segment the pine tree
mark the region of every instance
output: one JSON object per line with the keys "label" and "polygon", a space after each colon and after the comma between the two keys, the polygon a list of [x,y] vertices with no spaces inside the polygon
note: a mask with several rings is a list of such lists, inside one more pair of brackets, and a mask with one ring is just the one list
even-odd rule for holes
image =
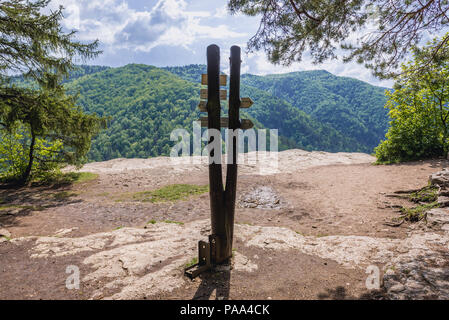
{"label": "pine tree", "polygon": [[[97,41],[86,44],[74,40],[75,32],[64,33],[60,24],[63,17],[63,7],[49,13],[43,13],[49,4],[50,0],[11,0],[0,2],[0,136],[19,128],[26,134],[29,152],[21,171],[14,177],[22,184],[28,182],[32,174],[33,163],[37,160],[41,162],[54,161],[78,164],[83,160],[90,147],[91,139],[105,124],[105,119],[84,113],[76,103],[76,98],[67,94],[61,83],[62,79],[68,75],[69,71],[74,69],[73,58],[78,57],[85,59],[93,58],[99,54]],[[40,150],[36,150],[37,139],[44,139],[50,144],[56,141],[63,142],[63,148],[57,151],[57,156],[45,155],[43,159],[37,159]],[[21,74],[30,79],[33,84],[29,87],[18,87],[10,80],[13,74]]]}

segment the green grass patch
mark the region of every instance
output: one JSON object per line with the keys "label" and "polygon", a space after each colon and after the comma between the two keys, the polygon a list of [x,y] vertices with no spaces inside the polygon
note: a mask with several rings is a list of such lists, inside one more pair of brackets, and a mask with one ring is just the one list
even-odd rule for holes
{"label": "green grass patch", "polygon": [[415,207],[409,208],[403,207],[401,210],[402,214],[402,218],[407,221],[414,222],[416,222],[421,220],[426,217],[425,216],[427,211],[431,209],[439,207],[438,201],[434,201],[434,202],[423,204],[421,204]]}
{"label": "green grass patch", "polygon": [[431,203],[437,201],[438,197],[438,187],[432,186],[430,185],[410,194],[409,197],[410,200],[417,203],[424,202]]}
{"label": "green grass patch", "polygon": [[123,226],[121,226],[114,228],[113,231],[118,230],[123,228]]}
{"label": "green grass patch", "polygon": [[138,192],[133,195],[133,199],[138,201],[155,203],[158,202],[166,202],[184,200],[191,196],[198,195],[208,192],[209,188],[207,185],[203,186],[184,184],[175,184],[173,185],[169,185],[156,190],[150,191]]}
{"label": "green grass patch", "polygon": [[185,264],[185,268],[188,268],[198,263],[198,259],[199,258],[195,257],[187,263]]}
{"label": "green grass patch", "polygon": [[151,224],[155,224],[158,222],[156,220],[152,219],[146,223],[148,224],[146,225]]}
{"label": "green grass patch", "polygon": [[82,183],[91,181],[96,180],[99,176],[99,174],[88,172],[72,172],[68,174],[73,183]]}
{"label": "green grass patch", "polygon": [[315,236],[318,238],[325,237],[329,236],[329,234],[321,233]]}
{"label": "green grass patch", "polygon": [[163,223],[173,224],[184,225],[184,223],[182,222],[174,221],[170,220],[166,220],[162,222],[165,222]]}
{"label": "green grass patch", "polygon": [[429,185],[420,189],[416,191],[410,192],[400,192],[405,194],[404,196],[398,195],[397,197],[406,199],[419,205],[412,207],[405,207],[403,206],[400,210],[400,217],[392,219],[393,223],[388,223],[386,224],[395,227],[399,226],[405,221],[412,222],[416,222],[426,219],[427,213],[430,209],[441,207],[438,203],[438,188],[429,184]]}

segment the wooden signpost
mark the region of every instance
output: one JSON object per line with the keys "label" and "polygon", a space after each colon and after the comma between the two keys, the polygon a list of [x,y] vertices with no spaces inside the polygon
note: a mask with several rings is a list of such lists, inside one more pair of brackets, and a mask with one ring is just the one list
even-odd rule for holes
{"label": "wooden signpost", "polygon": [[[253,127],[253,123],[247,119],[239,119],[239,108],[249,108],[254,102],[249,98],[240,98],[240,84],[241,50],[239,46],[231,46],[230,55],[229,112],[229,117],[221,117],[221,111],[220,100],[226,100],[226,90],[220,90],[220,86],[227,86],[227,77],[220,74],[219,68],[220,64],[220,48],[214,44],[207,47],[207,75],[202,74],[201,83],[209,88],[201,90],[201,99],[207,99],[207,101],[201,101],[198,107],[203,112],[208,112],[208,117],[201,117],[201,126],[220,131],[221,128],[230,128],[228,137],[232,151],[232,158],[228,160],[225,187],[223,184],[221,163],[209,163],[209,172],[211,219],[212,233],[209,237],[209,242],[199,241],[198,250],[199,258],[197,264],[185,269],[185,274],[192,278],[218,264],[228,263],[232,255],[232,250],[237,179],[237,156],[238,136],[231,131],[238,129],[249,129]],[[220,152],[218,159],[221,159],[221,148],[210,151],[209,157],[214,158],[214,152]],[[213,141],[213,137],[209,136],[209,144]]]}
{"label": "wooden signpost", "polygon": [[[223,75],[225,74],[219,76],[220,86],[226,86],[227,84],[227,75]],[[207,74],[202,74],[201,83],[203,85],[207,85],[208,83],[208,78]]]}
{"label": "wooden signpost", "polygon": [[[203,99],[207,99],[208,97],[208,89],[201,89],[200,92],[200,98]],[[227,100],[227,91],[225,90],[221,90],[219,91],[220,95],[220,100]]]}
{"label": "wooden signpost", "polygon": [[[253,102],[251,98],[245,97],[246,98],[241,98],[241,103],[240,108],[248,108],[252,106]],[[201,112],[207,112],[207,106],[206,108],[207,102],[203,100],[202,102],[201,100],[198,106],[198,107]],[[220,99],[223,100],[225,99]]]}
{"label": "wooden signpost", "polygon": [[[253,127],[253,124],[251,120],[247,119],[244,119],[240,120],[240,129],[249,129]],[[221,117],[220,120],[220,126],[225,128],[229,126],[229,118],[227,117]],[[200,119],[201,123],[201,127],[207,127],[208,125],[208,117],[201,117]]]}

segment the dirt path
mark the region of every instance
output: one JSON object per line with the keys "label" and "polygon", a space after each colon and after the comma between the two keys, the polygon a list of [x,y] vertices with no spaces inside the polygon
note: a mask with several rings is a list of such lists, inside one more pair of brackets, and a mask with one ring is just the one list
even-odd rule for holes
{"label": "dirt path", "polygon": [[[236,237],[233,269],[207,274],[191,282],[182,276],[183,266],[195,256],[197,242],[209,234],[209,199],[207,194],[192,197],[187,200],[169,203],[156,203],[135,201],[132,194],[178,183],[208,185],[207,164],[170,164],[168,158],[116,160],[88,165],[83,170],[98,173],[99,179],[58,189],[38,187],[14,190],[0,190],[0,228],[6,228],[13,240],[0,243],[0,299],[37,299],[42,298],[63,299],[136,298],[141,299],[174,298],[287,299],[335,299],[380,297],[366,289],[366,266],[375,265],[382,269],[404,248],[405,239],[409,239],[411,230],[417,227],[404,224],[397,229],[383,224],[398,215],[395,205],[412,205],[408,201],[389,197],[392,192],[419,188],[426,185],[429,175],[449,165],[445,159],[387,166],[374,166],[372,157],[362,154],[335,154],[290,150],[279,154],[279,173],[275,175],[260,172],[261,164],[241,165],[238,183],[239,206],[236,211]],[[68,290],[65,285],[68,265],[79,266],[81,279],[80,290]]]}

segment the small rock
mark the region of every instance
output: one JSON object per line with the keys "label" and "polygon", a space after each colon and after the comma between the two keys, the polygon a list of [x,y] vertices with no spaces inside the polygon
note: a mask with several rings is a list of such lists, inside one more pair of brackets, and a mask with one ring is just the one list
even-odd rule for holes
{"label": "small rock", "polygon": [[446,224],[449,224],[449,213],[447,209],[439,208],[434,208],[436,209],[429,210],[427,213],[427,221],[428,225],[433,226],[437,226],[441,227]]}
{"label": "small rock", "polygon": [[400,284],[397,284],[393,286],[389,289],[389,291],[394,293],[401,292],[405,290],[405,286],[399,283]]}
{"label": "small rock", "polygon": [[250,191],[243,194],[239,199],[239,206],[245,208],[273,209],[281,209],[283,206],[281,199],[274,189],[268,186],[259,186]]}
{"label": "small rock", "polygon": [[2,228],[4,229],[0,229],[0,236],[6,237],[9,238],[11,237],[11,233],[6,229]]}
{"label": "small rock", "polygon": [[408,291],[409,290],[421,290],[425,287],[423,285],[416,281],[408,279],[405,285]]}

